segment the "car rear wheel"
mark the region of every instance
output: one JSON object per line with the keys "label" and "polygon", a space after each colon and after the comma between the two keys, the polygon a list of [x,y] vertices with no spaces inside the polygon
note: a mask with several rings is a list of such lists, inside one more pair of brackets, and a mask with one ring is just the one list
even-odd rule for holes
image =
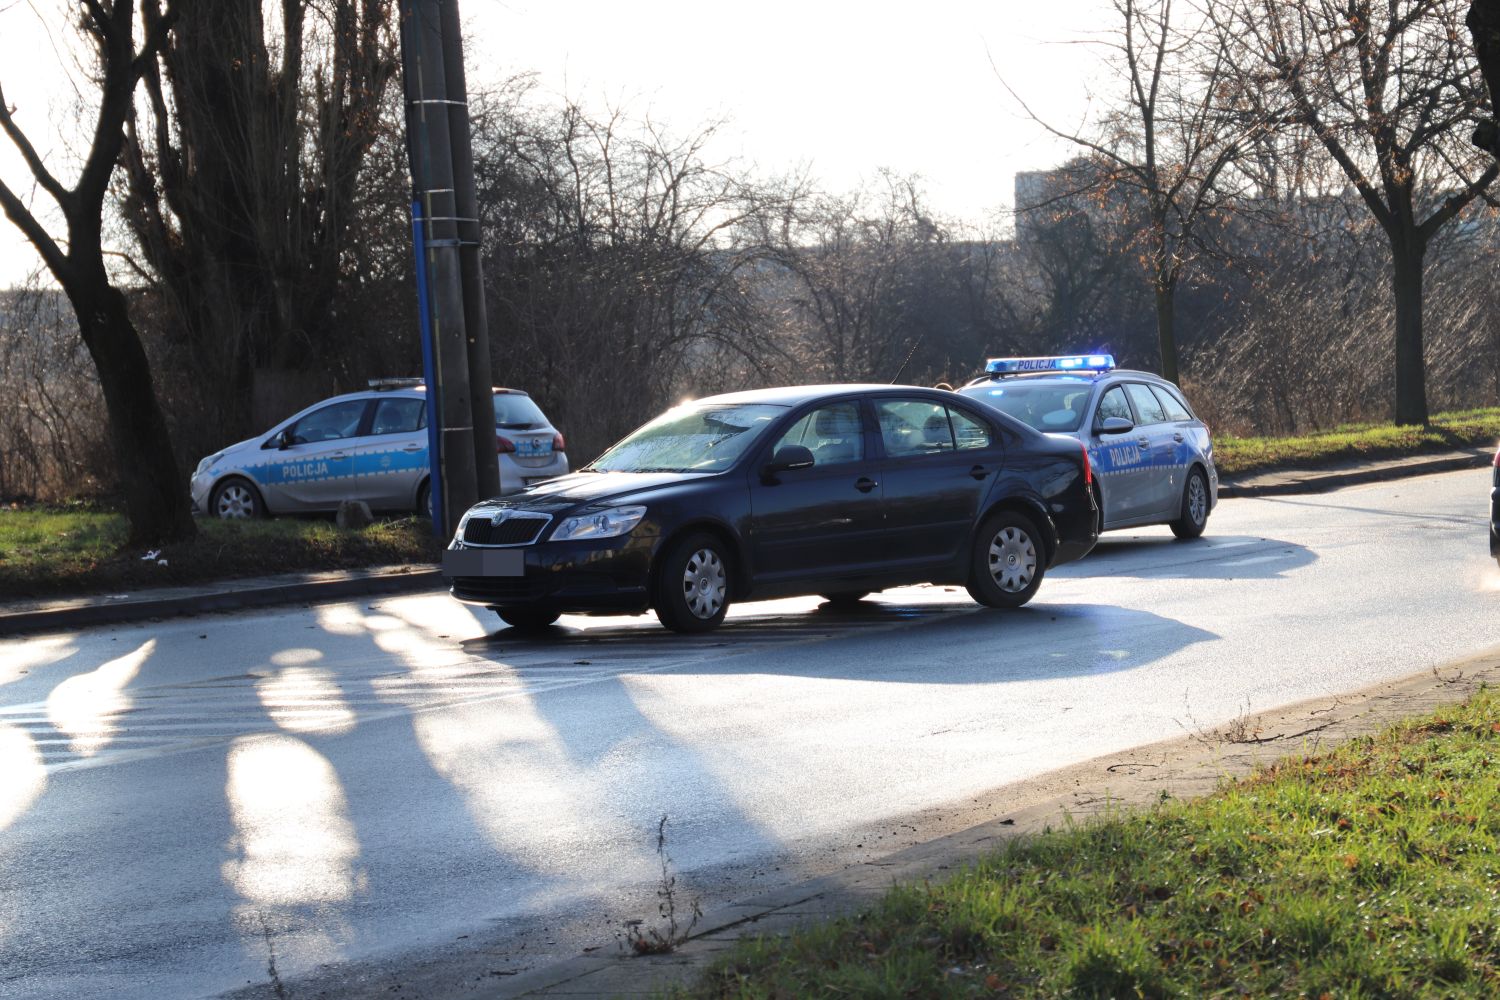
{"label": "car rear wheel", "polygon": [[233,476],[222,481],[214,487],[209,500],[209,512],[214,516],[225,520],[261,518],[265,516],[265,508],[255,487],[247,480]]}
{"label": "car rear wheel", "polygon": [[1187,540],[1200,537],[1204,532],[1209,511],[1208,488],[1206,477],[1201,469],[1194,467],[1185,482],[1180,516],[1169,525],[1176,538]]}
{"label": "car rear wheel", "polygon": [[557,621],[561,614],[559,610],[545,607],[527,608],[498,608],[494,609],[501,619],[513,628],[522,631],[535,631],[548,627]]}
{"label": "car rear wheel", "polygon": [[1031,519],[1016,511],[1001,510],[985,519],[974,539],[968,592],[978,603],[995,608],[1017,608],[1028,602],[1039,588],[1045,572],[1042,537]]}
{"label": "car rear wheel", "polygon": [[674,631],[687,633],[709,631],[723,622],[729,603],[729,560],[724,541],[708,533],[695,533],[673,544],[659,560],[653,578],[653,607],[661,624]]}

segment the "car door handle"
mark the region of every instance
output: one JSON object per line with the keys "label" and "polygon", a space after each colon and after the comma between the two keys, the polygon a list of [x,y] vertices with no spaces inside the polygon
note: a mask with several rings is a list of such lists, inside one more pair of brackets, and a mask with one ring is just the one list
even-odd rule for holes
{"label": "car door handle", "polygon": [[1173,438],[1175,442],[1180,443],[1184,441],[1184,435],[1179,432],[1173,434]]}
{"label": "car door handle", "polygon": [[1136,442],[1138,446],[1143,449],[1148,449],[1150,445],[1150,439],[1147,437],[1140,437]]}
{"label": "car door handle", "polygon": [[988,475],[988,471],[984,466],[975,464],[968,473],[976,480],[982,480]]}
{"label": "car door handle", "polygon": [[402,452],[415,452],[424,450],[426,446],[421,444],[409,444],[401,448]]}
{"label": "car door handle", "polygon": [[863,493],[867,493],[879,486],[879,483],[867,477],[861,477],[855,484],[855,488]]}
{"label": "car door handle", "polygon": [[347,452],[341,451],[332,453],[328,456],[330,459],[337,460],[345,459],[349,457]]}

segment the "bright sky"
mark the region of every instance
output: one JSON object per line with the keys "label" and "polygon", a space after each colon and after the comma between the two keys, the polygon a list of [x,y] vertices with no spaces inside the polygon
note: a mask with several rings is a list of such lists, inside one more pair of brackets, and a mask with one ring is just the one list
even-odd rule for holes
{"label": "bright sky", "polygon": [[[1052,167],[1071,154],[1068,145],[1046,137],[1005,91],[995,70],[1047,121],[1072,130],[1087,112],[1087,77],[1096,70],[1097,51],[1074,43],[1115,22],[1107,0],[1050,0],[1046,2],[934,0],[911,4],[766,0],[747,6],[680,0],[460,0],[473,85],[535,70],[544,94],[573,97],[594,108],[623,104],[635,118],[647,114],[681,134],[712,118],[729,117],[714,156],[736,158],[769,174],[804,165],[824,187],[838,192],[854,188],[882,167],[923,176],[932,208],[942,215],[978,221],[1011,202],[1014,171]],[[43,0],[0,0],[0,84],[19,121],[71,184],[63,143],[79,143],[64,49],[72,40],[63,15],[73,5]],[[40,260],[8,221],[0,217],[0,288],[19,282]],[[0,178],[31,195],[30,178],[7,141],[0,137]]]}

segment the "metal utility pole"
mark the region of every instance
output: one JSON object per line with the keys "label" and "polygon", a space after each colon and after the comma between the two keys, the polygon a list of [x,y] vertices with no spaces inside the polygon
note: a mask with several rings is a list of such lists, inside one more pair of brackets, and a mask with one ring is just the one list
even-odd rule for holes
{"label": "metal utility pole", "polygon": [[422,314],[425,376],[429,397],[429,421],[437,447],[431,451],[435,530],[441,537],[454,531],[459,517],[480,498],[499,493],[489,355],[479,257],[479,230],[456,0],[401,0],[401,33],[409,162],[413,183],[414,220]]}

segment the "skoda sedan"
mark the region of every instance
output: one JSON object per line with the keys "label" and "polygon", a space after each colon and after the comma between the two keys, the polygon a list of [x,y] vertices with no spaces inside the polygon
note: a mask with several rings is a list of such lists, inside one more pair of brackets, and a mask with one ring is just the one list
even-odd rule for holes
{"label": "skoda sedan", "polygon": [[1090,462],[1079,442],[1045,435],[999,412],[949,392],[912,387],[840,385],[765,389],[710,397],[676,407],[627,436],[584,470],[476,505],[463,516],[442,563],[456,599],[490,608],[511,626],[542,629],[565,612],[607,614],[655,612],[664,626],[680,632],[705,631],[721,624],[730,603],[808,594],[848,603],[885,588],[925,582],[964,585],[975,601],[993,608],[1019,608],[1035,595],[1048,568],[1085,556],[1097,540]]}

